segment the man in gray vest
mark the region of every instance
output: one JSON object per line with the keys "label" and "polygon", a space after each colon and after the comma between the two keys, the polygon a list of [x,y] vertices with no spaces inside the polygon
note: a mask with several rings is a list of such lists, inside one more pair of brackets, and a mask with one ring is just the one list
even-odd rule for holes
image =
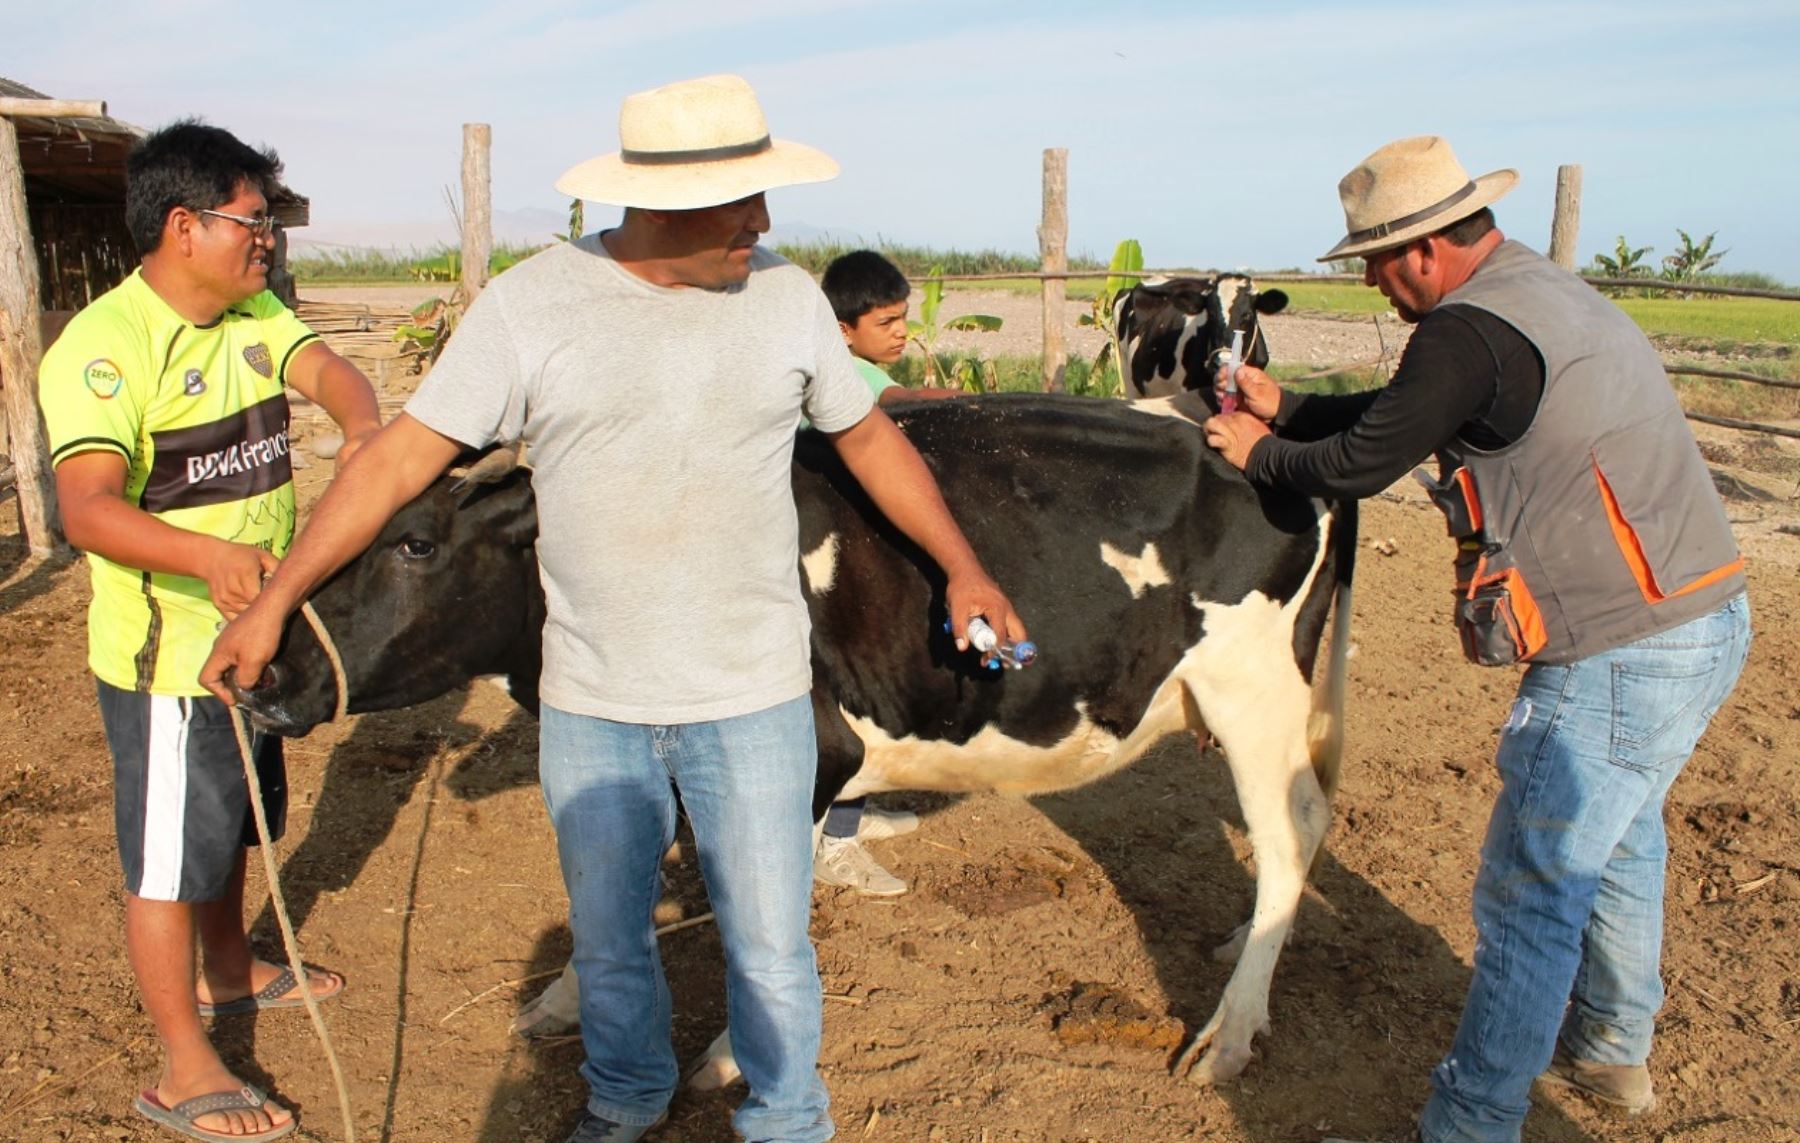
{"label": "man in gray vest", "polygon": [[1435,1070],[1419,1133],[1426,1142],[1518,1140],[1534,1077],[1573,1087],[1611,1109],[1637,1115],[1655,1106],[1646,1060],[1663,991],[1659,970],[1666,849],[1662,811],[1665,795],[1740,673],[1750,639],[1743,567],[1718,497],[1653,348],[1629,318],[1578,278],[1498,232],[1489,206],[1518,181],[1510,169],[1470,179],[1443,139],[1425,136],[1392,143],[1371,155],[1339,183],[1349,234],[1320,261],[1363,257],[1366,278],[1415,329],[1391,383],[1373,392],[1334,396],[1286,394],[1260,369],[1239,369],[1240,411],[1208,419],[1207,440],[1253,481],[1336,499],[1374,494],[1435,453],[1439,475],[1418,474],[1446,516],[1457,547],[1455,620],[1466,656],[1483,665],[1526,665],[1495,760],[1503,782],[1484,846],[1473,900],[1478,936],[1473,980],[1453,1048]]}

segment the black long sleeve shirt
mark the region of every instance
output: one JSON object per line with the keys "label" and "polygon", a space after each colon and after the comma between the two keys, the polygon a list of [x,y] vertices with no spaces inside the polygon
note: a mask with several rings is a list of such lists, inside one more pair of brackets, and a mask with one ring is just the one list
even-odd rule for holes
{"label": "black long sleeve shirt", "polygon": [[1473,306],[1449,305],[1435,308],[1418,323],[1392,380],[1379,390],[1343,395],[1303,395],[1284,392],[1273,426],[1276,433],[1253,446],[1244,472],[1253,481],[1332,499],[1367,497],[1383,489],[1449,443],[1458,439],[1478,449],[1495,450],[1518,440],[1531,425],[1544,391],[1545,367],[1535,348],[1516,328],[1491,313]]}

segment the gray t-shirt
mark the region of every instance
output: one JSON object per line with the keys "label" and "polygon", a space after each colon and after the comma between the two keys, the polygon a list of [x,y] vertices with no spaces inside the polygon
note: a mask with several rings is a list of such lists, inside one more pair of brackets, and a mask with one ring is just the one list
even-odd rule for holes
{"label": "gray t-shirt", "polygon": [[470,446],[523,438],[534,474],[539,520],[538,553],[547,603],[541,698],[561,710],[633,723],[672,724],[734,717],[796,698],[810,688],[809,621],[799,583],[797,520],[789,472],[795,432],[803,413],[826,432],[848,429],[870,413],[873,396],[854,368],[828,303],[809,275],[770,252],[755,250],[747,283],[724,290],[656,287],[618,266],[595,235],[539,253],[494,280],[470,309],[406,411],[431,429]]}

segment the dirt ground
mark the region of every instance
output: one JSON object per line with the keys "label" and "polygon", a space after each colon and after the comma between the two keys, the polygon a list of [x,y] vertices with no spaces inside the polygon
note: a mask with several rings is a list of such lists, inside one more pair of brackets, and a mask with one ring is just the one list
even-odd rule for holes
{"label": "dirt ground", "polygon": [[[1121,775],[1080,791],[1037,799],[887,795],[926,818],[919,833],[875,847],[913,892],[882,902],[820,887],[813,924],[827,999],[823,1065],[842,1139],[988,1142],[1081,1139],[1266,1141],[1404,1138],[1458,1015],[1474,936],[1467,906],[1480,836],[1497,783],[1489,760],[1514,677],[1461,664],[1441,604],[1449,555],[1438,515],[1402,487],[1366,504],[1357,585],[1345,779],[1321,868],[1277,972],[1261,1057],[1235,1085],[1203,1090],[1169,1074],[1178,1047],[1211,1014],[1230,970],[1208,954],[1251,910],[1247,841],[1222,760],[1173,738]],[[351,988],[327,1009],[363,1140],[561,1141],[583,1101],[577,1042],[529,1046],[509,1035],[508,1021],[566,957],[565,902],[534,774],[535,727],[495,688],[482,685],[412,710],[353,718],[290,745],[294,811],[279,852],[286,895],[308,959],[345,973]],[[1704,439],[1708,457],[1744,481],[1729,505],[1749,556],[1757,639],[1746,675],[1671,795],[1666,1007],[1653,1064],[1663,1104],[1648,1119],[1624,1125],[1562,1094],[1540,1095],[1527,1139],[1707,1142],[1800,1138],[1800,537],[1778,529],[1800,522],[1800,451],[1716,433]],[[131,1141],[169,1138],[132,1114],[132,1093],[153,1080],[159,1057],[123,956],[106,752],[84,661],[85,568],[26,561],[13,504],[0,504],[0,1140]],[[340,1137],[330,1075],[303,1013],[220,1020],[214,1033],[240,1072],[301,1112],[303,1139]],[[683,1055],[701,1049],[723,1024],[718,935],[705,923],[663,937]],[[725,1141],[740,1089],[678,1096],[659,1141]],[[690,859],[671,869],[672,910],[696,917],[707,908]],[[331,467],[318,460],[297,474],[304,504],[315,498]],[[280,943],[266,910],[256,929],[270,951]]]}

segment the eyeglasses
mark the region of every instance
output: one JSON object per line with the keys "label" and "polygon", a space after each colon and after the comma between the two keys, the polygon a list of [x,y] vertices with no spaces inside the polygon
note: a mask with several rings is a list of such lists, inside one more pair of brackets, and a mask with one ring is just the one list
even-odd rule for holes
{"label": "eyeglasses", "polygon": [[255,238],[264,239],[271,237],[278,222],[272,214],[259,217],[244,216],[211,209],[199,209],[195,213],[221,218],[237,223],[250,231]]}

